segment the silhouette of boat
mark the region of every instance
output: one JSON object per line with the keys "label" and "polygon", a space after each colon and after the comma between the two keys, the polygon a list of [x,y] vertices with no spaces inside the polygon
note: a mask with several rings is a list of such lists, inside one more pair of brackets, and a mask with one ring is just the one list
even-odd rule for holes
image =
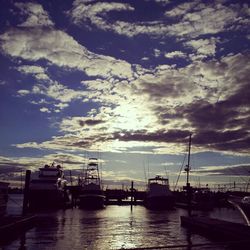
{"label": "silhouette of boat", "polygon": [[159,176],[154,177],[156,178],[152,178],[148,179],[148,185],[146,193],[145,201],[145,206],[150,209],[169,209],[173,208],[175,202],[174,201],[174,196],[172,192],[169,188],[169,182],[168,178],[166,178]]}
{"label": "silhouette of boat", "polygon": [[240,203],[240,206],[244,212],[247,217],[249,222],[250,222],[250,196],[247,196],[243,197],[243,198]]}
{"label": "silhouette of boat", "polygon": [[8,187],[9,183],[0,181],[0,217],[4,215],[5,215],[6,211],[7,204],[8,200]]}
{"label": "silhouette of boat", "polygon": [[85,175],[83,180],[81,184],[81,188],[79,196],[79,208],[96,209],[104,208],[105,196],[101,186],[101,182],[99,173],[99,169],[98,162],[97,158],[90,158],[86,169],[85,170]]}
{"label": "silhouette of boat", "polygon": [[229,197],[227,199],[228,202],[239,211],[242,216],[247,224],[250,226],[250,196],[246,196],[242,198],[241,196],[233,195],[229,195]]}
{"label": "silhouette of boat", "polygon": [[53,162],[51,165],[46,165],[39,169],[39,173],[38,178],[31,179],[29,187],[29,208],[33,209],[36,208],[41,208],[62,207],[69,198],[66,188],[67,182],[64,178],[63,168],[59,165],[55,165]]}

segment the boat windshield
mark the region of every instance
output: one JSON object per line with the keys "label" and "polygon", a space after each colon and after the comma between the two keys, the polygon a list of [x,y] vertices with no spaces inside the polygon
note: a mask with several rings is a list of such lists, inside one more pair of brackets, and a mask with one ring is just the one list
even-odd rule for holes
{"label": "boat windshield", "polygon": [[59,177],[61,174],[59,170],[55,169],[40,169],[39,176],[42,177]]}
{"label": "boat windshield", "polygon": [[149,185],[156,184],[164,185],[168,186],[169,185],[169,181],[168,178],[164,178],[159,176],[157,176],[154,178],[149,179]]}

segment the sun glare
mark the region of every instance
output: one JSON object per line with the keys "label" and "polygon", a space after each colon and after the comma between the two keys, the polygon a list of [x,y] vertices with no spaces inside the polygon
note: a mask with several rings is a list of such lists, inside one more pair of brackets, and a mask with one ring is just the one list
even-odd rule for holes
{"label": "sun glare", "polygon": [[150,124],[154,123],[156,119],[149,113],[151,112],[144,107],[142,107],[138,108],[137,106],[133,105],[123,105],[118,107],[114,110],[115,116],[116,117],[111,125],[111,128],[116,131],[117,130],[135,131],[137,130],[150,129]]}

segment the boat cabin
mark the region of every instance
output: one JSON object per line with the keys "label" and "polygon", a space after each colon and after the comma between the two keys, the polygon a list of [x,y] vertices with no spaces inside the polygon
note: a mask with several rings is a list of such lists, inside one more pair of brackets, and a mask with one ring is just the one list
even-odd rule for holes
{"label": "boat cabin", "polygon": [[157,175],[156,177],[152,178],[151,177],[148,181],[148,185],[156,185],[154,184],[163,185],[169,187],[169,182],[168,178],[160,177],[162,176]]}
{"label": "boat cabin", "polygon": [[51,166],[47,165],[46,164],[43,168],[39,168],[39,177],[50,177],[61,178],[63,177],[63,173],[62,169],[60,165],[57,165],[56,167],[52,164]]}

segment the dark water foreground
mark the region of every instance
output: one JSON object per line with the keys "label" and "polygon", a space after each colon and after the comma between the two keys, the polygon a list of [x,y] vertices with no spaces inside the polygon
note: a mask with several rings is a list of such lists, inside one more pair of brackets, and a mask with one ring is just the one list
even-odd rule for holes
{"label": "dark water foreground", "polygon": [[[181,209],[177,209],[170,211],[151,211],[146,209],[142,206],[134,206],[132,212],[130,206],[117,206],[109,205],[105,209],[94,211],[88,211],[77,209],[79,208],[38,213],[39,217],[39,223],[34,227],[25,232],[14,240],[1,246],[0,249],[36,249],[57,249],[61,250],[72,249],[101,249],[99,250],[111,249],[150,248],[159,249],[164,246],[172,247],[167,249],[230,249],[227,244],[217,244],[218,242],[192,232],[188,229],[181,227],[180,220],[180,215],[186,215],[186,211]],[[202,215],[221,218],[226,218],[232,221],[242,222],[240,216],[235,210],[223,208],[212,213],[207,212]],[[14,196],[10,199],[9,213],[18,213],[21,211],[20,202],[20,197]]]}

